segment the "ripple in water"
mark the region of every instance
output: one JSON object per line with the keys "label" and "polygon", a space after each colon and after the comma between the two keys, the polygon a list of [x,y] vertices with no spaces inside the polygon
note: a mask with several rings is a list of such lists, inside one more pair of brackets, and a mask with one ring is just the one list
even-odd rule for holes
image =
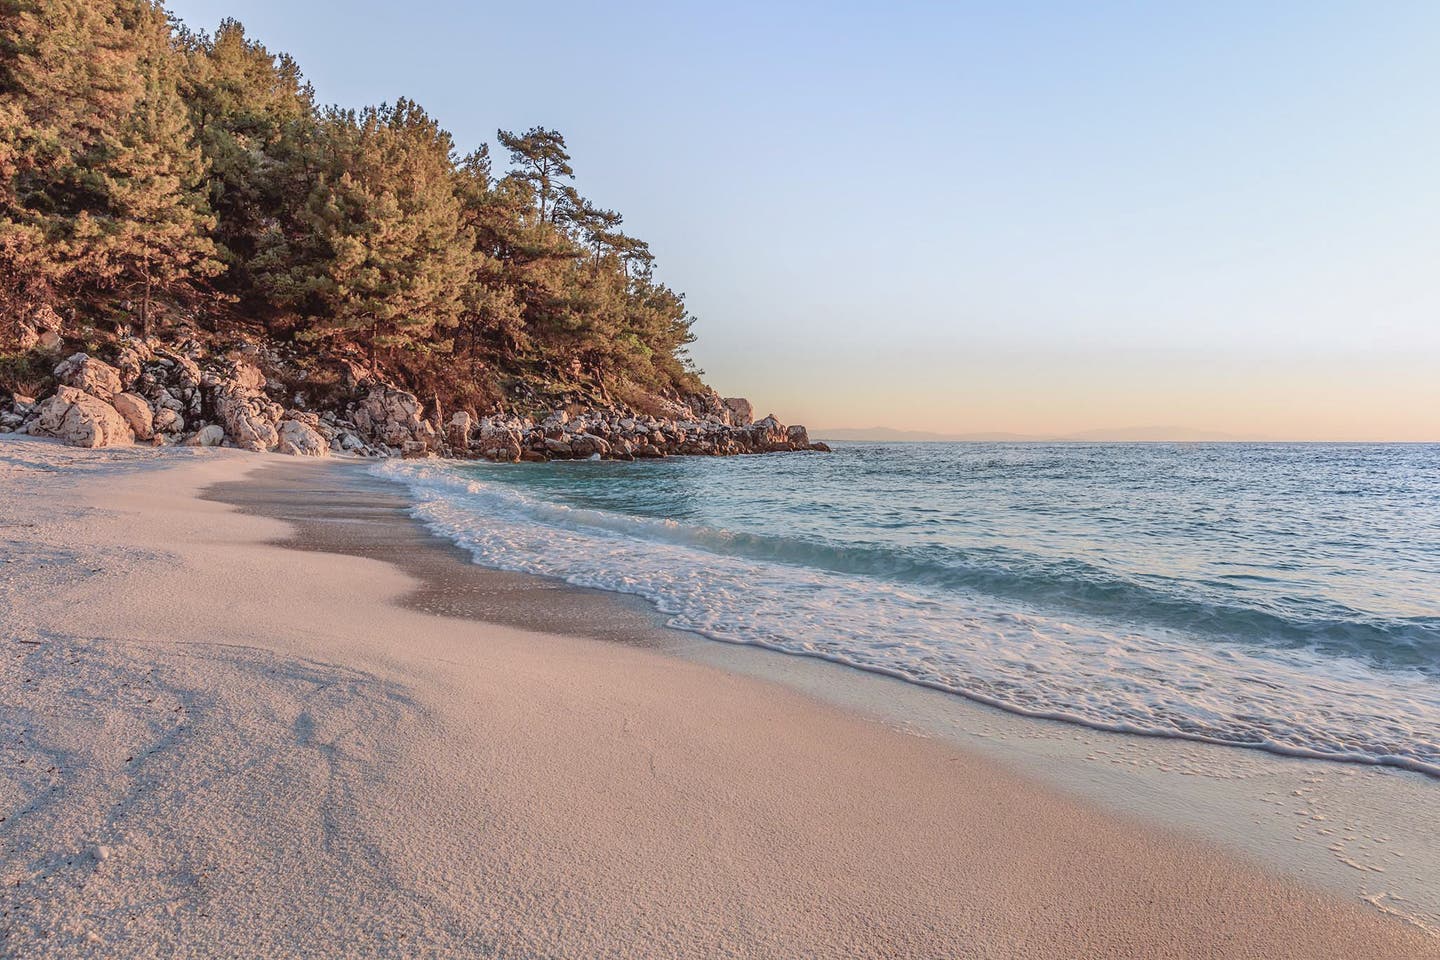
{"label": "ripple in water", "polygon": [[386,462],[376,472],[409,485],[419,517],[488,566],[561,577],[572,583],[644,596],[681,627],[718,639],[829,659],[953,692],[1012,711],[1125,732],[1186,738],[1440,774],[1440,451],[1430,445],[846,444],[834,454],[682,459],[643,464],[589,462],[528,465]]}

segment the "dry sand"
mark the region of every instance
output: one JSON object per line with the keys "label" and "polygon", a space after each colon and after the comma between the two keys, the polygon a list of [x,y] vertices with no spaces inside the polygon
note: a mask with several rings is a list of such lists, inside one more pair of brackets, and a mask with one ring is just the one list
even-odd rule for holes
{"label": "dry sand", "polygon": [[[1095,957],[1417,958],[1440,955],[1437,941],[1361,905],[1311,890],[1201,842],[1134,824],[1021,777],[997,763],[815,701],[784,687],[665,654],[663,634],[623,600],[477,570],[403,520],[393,503],[345,468],[233,453],[99,456],[35,441],[0,441],[0,816],[0,956]],[[210,485],[250,476],[249,510],[302,514],[300,551],[273,544],[297,528],[198,497]],[[313,510],[314,494],[340,484],[354,493],[346,511]]]}

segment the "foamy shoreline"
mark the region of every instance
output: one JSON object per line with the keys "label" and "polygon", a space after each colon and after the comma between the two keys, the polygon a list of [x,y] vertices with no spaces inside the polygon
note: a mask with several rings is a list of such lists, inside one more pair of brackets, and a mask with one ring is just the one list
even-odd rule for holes
{"label": "foamy shoreline", "polygon": [[[225,452],[166,458],[163,471],[114,472],[112,456],[33,441],[0,442],[7,561],[0,590],[7,655],[0,682],[4,735],[0,876],[11,907],[0,922],[0,955],[221,955],[800,956],[1109,956],[1440,957],[1437,941],[1356,902],[1275,877],[1208,844],[1138,826],[1032,782],[942,733],[956,716],[899,711],[880,724],[817,697],[884,714],[868,693],[807,674],[787,678],[793,686],[829,685],[809,696],[757,679],[754,653],[698,644],[680,654],[428,613],[399,602],[425,584],[387,562],[271,545],[293,529],[196,496],[211,485],[264,471],[327,471],[343,484],[342,469]],[[489,587],[453,560],[452,587],[485,604]],[[1030,736],[991,725],[982,736]],[[902,718],[928,737],[893,730]],[[114,457],[162,463],[137,450]]]}

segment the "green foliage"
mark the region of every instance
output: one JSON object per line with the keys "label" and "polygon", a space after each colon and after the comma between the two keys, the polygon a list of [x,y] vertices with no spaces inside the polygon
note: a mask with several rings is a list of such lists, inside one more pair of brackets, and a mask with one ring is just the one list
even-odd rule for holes
{"label": "green foliage", "polygon": [[170,25],[162,7],[152,0],[8,0],[0,10],[0,25],[6,37],[0,81],[0,295],[8,308],[98,297],[108,293],[138,300],[141,323],[148,323],[152,298],[218,272],[211,232],[215,226],[203,196],[206,168],[193,137],[178,83],[183,64],[172,46]]}
{"label": "green foliage", "polygon": [[249,38],[234,19],[207,35],[170,24],[157,0],[0,0],[0,310],[17,317],[44,305],[97,323],[135,315],[147,326],[153,309],[201,296],[236,303],[246,319],[311,344],[314,350],[361,356],[417,389],[475,401],[498,401],[502,383],[588,384],[604,395],[609,384],[673,393],[699,386],[685,351],[694,336],[683,298],[655,280],[649,246],[623,232],[623,217],[580,196],[562,134],[537,126],[521,134],[498,131],[512,168],[495,175],[487,148],[457,158],[450,136],[412,100],[355,111],[319,108],[296,63]]}
{"label": "green foliage", "polygon": [[455,326],[471,274],[470,239],[461,226],[459,200],[454,189],[451,138],[411,100],[355,112],[329,110],[318,123],[313,154],[305,159],[314,179],[291,235],[272,230],[262,239],[256,265],[262,283],[280,306],[301,312],[300,327],[308,338],[350,335],[362,342],[373,361],[379,349],[414,348],[447,350],[448,344],[438,333]]}
{"label": "green foliage", "polygon": [[268,228],[288,217],[294,198],[288,176],[312,139],[316,120],[313,92],[290,57],[272,54],[262,45],[247,38],[241,23],[226,19],[212,36],[180,30],[176,41],[186,60],[184,90],[193,129],[209,168],[208,201],[217,218],[215,236],[230,271],[224,285],[238,294],[247,294],[254,283],[249,267]]}
{"label": "green foliage", "polygon": [[17,394],[32,397],[40,396],[54,384],[53,370],[55,363],[54,354],[40,350],[31,350],[25,352],[0,354],[0,392],[12,395]]}

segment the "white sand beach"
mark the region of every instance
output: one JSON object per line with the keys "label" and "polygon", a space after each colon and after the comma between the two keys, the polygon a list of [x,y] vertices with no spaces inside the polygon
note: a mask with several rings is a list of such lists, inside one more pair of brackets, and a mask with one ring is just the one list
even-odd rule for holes
{"label": "white sand beach", "polygon": [[633,642],[605,603],[575,590],[498,579],[362,511],[333,521],[337,541],[358,523],[416,560],[412,568],[310,542],[305,550],[276,545],[295,528],[201,496],[211,485],[265,477],[271,491],[358,469],[227,451],[85,451],[19,438],[0,443],[0,956],[892,957],[1101,958],[1109,957],[1410,958],[1440,956],[1440,940],[1330,887],[1313,886],[1219,845],[1026,776],[991,756],[742,671]]}

